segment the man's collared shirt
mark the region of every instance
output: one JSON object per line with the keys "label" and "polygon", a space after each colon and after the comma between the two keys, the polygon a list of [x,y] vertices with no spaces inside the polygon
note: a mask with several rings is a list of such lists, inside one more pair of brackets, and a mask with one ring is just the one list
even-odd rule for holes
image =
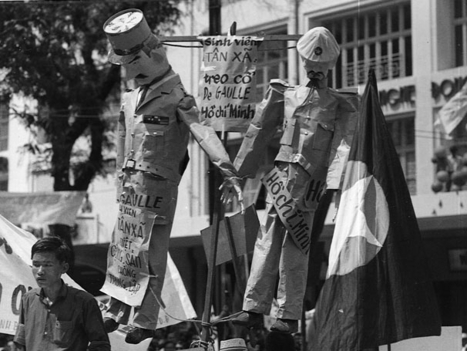
{"label": "man's collared shirt", "polygon": [[57,351],[61,350],[74,351],[109,351],[110,347],[108,336],[104,328],[101,312],[94,297],[87,292],[68,286],[62,282],[62,287],[56,300],[51,305],[46,298],[42,289],[38,288],[31,290],[23,296],[19,324],[14,340],[16,343],[26,346],[26,351]]}

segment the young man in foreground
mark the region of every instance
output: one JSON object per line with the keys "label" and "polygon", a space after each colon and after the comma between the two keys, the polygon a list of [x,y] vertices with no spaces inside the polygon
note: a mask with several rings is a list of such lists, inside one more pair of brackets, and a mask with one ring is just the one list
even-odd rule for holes
{"label": "young man in foreground", "polygon": [[87,292],[66,285],[60,277],[68,271],[71,254],[71,250],[59,237],[46,237],[37,241],[32,247],[31,253],[32,259],[32,271],[38,287],[27,292],[23,297],[21,303],[19,323],[14,340],[18,350],[34,351],[45,350],[51,351],[56,350],[83,351],[107,351],[111,350],[109,339],[104,327],[102,315],[95,298]]}

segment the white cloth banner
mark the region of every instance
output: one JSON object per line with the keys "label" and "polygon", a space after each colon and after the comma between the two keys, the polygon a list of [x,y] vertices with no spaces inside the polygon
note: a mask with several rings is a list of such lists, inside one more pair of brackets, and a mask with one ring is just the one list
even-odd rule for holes
{"label": "white cloth banner", "polygon": [[35,225],[62,224],[74,227],[78,210],[83,202],[85,192],[71,191],[62,191],[60,192],[17,193],[7,192],[0,192],[0,213],[11,222],[17,225],[22,224],[29,224]]}

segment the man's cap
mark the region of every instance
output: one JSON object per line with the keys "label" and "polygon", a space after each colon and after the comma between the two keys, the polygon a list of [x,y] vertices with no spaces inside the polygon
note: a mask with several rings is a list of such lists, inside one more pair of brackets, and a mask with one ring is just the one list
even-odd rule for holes
{"label": "man's cap", "polygon": [[104,24],[103,28],[111,45],[111,48],[107,59],[114,64],[125,64],[131,61],[140,50],[151,41],[155,41],[159,42],[158,38],[152,33],[141,10],[132,8],[117,13],[110,17]]}
{"label": "man's cap", "polygon": [[220,344],[220,348],[219,351],[247,351],[247,349],[245,341],[241,338],[233,338],[235,339],[222,340]]}
{"label": "man's cap", "polygon": [[335,66],[340,53],[340,48],[335,38],[329,30],[323,27],[314,27],[307,32],[297,41],[297,50],[302,58],[309,61],[328,65],[329,69]]}

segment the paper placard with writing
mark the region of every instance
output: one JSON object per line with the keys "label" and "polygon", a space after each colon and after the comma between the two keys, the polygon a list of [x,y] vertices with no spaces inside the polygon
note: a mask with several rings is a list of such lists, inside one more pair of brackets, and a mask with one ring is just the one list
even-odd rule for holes
{"label": "paper placard with writing", "polygon": [[139,306],[141,303],[147,288],[149,280],[148,259],[148,250],[155,214],[149,211],[120,202],[117,223],[108,251],[106,279],[101,291],[131,306]]}
{"label": "paper placard with writing", "polygon": [[270,195],[277,213],[285,227],[297,246],[304,254],[308,253],[310,245],[311,229],[311,223],[307,223],[307,218],[302,211],[298,209],[291,195],[287,189],[285,182],[287,177],[282,171],[277,168],[273,168],[268,174],[263,177],[262,182]]}
{"label": "paper placard with writing", "polygon": [[255,114],[256,103],[256,74],[257,48],[262,39],[254,37],[230,36],[224,37],[219,36],[215,37],[200,37],[203,43],[203,60],[200,72],[200,119],[218,131],[245,132]]}

